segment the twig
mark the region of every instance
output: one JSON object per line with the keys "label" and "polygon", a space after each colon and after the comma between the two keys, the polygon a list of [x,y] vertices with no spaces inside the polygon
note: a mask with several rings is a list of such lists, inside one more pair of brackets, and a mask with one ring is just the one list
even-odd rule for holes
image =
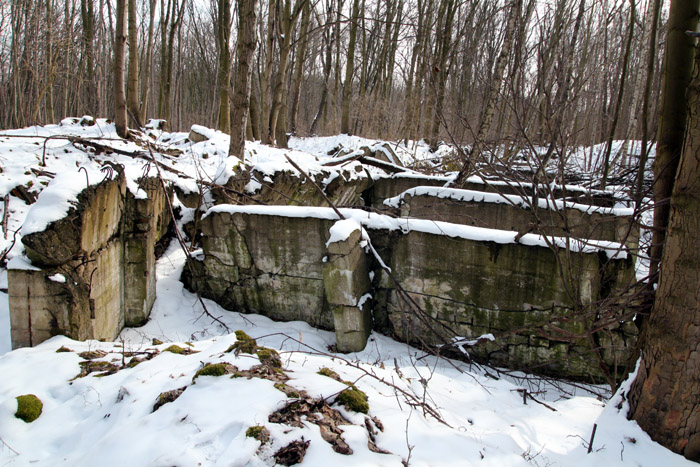
{"label": "twig", "polygon": [[588,448],[587,453],[591,453],[593,448],[593,443],[597,428],[597,424],[594,424],[593,427],[590,439]]}
{"label": "twig", "polygon": [[3,215],[1,223],[4,236],[4,239],[7,240],[8,231],[7,233],[8,226],[9,212],[9,193],[3,198]]}
{"label": "twig", "polygon": [[[416,396],[388,381],[384,378],[377,375],[365,369],[358,363],[349,360],[336,354],[332,354],[317,349],[307,344],[284,333],[274,333],[255,338],[260,339],[273,336],[282,336],[302,346],[310,350],[306,353],[324,356],[344,362],[348,366],[356,369],[362,372],[367,376],[392,388],[403,396],[410,407],[421,407],[427,415],[428,414],[436,420],[448,427],[453,428],[441,416],[437,410],[428,404],[419,400]],[[304,352],[299,349],[298,352]]]}
{"label": "twig", "polygon": [[0,442],[16,455],[18,455],[19,457],[20,454],[10,446],[1,438],[0,437]]}

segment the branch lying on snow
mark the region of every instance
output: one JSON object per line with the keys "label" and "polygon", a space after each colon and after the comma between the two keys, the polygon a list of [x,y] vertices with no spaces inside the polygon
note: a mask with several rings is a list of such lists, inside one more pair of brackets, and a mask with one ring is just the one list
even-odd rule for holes
{"label": "branch lying on snow", "polygon": [[413,407],[420,407],[423,411],[425,415],[429,415],[439,422],[448,427],[454,428],[444,420],[437,409],[418,399],[416,396],[381,377],[367,370],[355,362],[349,360],[336,354],[333,354],[319,350],[299,340],[284,333],[275,333],[256,337],[256,339],[261,339],[274,336],[281,336],[298,344],[310,350],[307,351],[290,351],[291,353],[296,352],[307,353],[311,355],[319,355],[324,356],[341,361],[350,367],[360,371],[365,375],[385,385],[390,387],[405,398],[407,404]]}
{"label": "branch lying on snow", "polygon": [[527,400],[528,398],[533,401],[539,404],[544,406],[552,411],[556,412],[558,410],[543,402],[538,400],[533,397],[533,393],[529,392],[526,388],[520,388],[518,389],[511,390],[522,394],[523,400],[523,404],[525,405],[527,404]]}

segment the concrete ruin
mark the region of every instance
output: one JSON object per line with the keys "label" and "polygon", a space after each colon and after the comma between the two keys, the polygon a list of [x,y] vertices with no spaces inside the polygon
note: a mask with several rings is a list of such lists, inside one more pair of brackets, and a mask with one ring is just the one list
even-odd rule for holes
{"label": "concrete ruin", "polygon": [[155,300],[155,245],[168,228],[170,217],[166,210],[166,197],[157,179],[143,179],[141,185],[147,196],[136,198],[127,189],[123,174],[84,189],[78,196],[78,201],[65,217],[48,225],[45,230],[25,235],[22,240],[31,265],[18,258],[8,265],[8,278],[12,347],[17,348],[35,345],[57,334],[63,334],[78,340],[113,340],[125,325],[133,326],[145,323]]}
{"label": "concrete ruin", "polygon": [[[515,232],[495,231],[415,219],[397,219],[350,209],[340,211],[359,227],[340,241],[332,241],[332,231],[342,222],[331,208],[318,208],[312,211],[297,207],[221,205],[210,209],[202,221],[203,253],[192,262],[193,273],[182,277],[187,287],[233,311],[260,313],[277,320],[301,320],[336,333],[339,352],[361,351],[371,330],[376,330],[418,345],[442,346],[457,337],[470,340],[489,333],[499,337],[496,341],[468,350],[472,355],[499,365],[520,368],[537,368],[541,372],[577,378],[593,376],[600,380],[604,377],[590,357],[592,345],[587,332],[597,318],[581,312],[582,308],[609,297],[612,291],[629,286],[635,277],[631,257],[606,248],[611,244],[580,245],[571,249],[567,255],[558,255],[537,236],[529,234],[515,242]],[[619,321],[605,329],[604,359],[610,367],[623,366],[636,338],[636,326],[619,315]]]}
{"label": "concrete ruin", "polygon": [[[618,379],[637,339],[637,329],[624,307],[625,292],[634,281],[634,256],[638,236],[628,211],[578,205],[568,199],[584,199],[586,195],[568,187],[553,188],[549,193],[562,199],[532,200],[532,187],[469,179],[466,190],[445,189],[449,178],[424,176],[364,153],[343,155],[342,164],[329,165],[309,175],[314,183],[292,170],[242,172],[222,188],[212,190],[217,204],[196,221],[202,248],[182,274],[184,285],[230,310],[262,314],[277,320],[301,320],[321,329],[335,330],[339,352],[362,351],[372,330],[410,343],[463,354],[496,365],[597,382],[606,380],[596,354]],[[79,202],[65,218],[23,238],[30,265],[15,264],[8,270],[13,348],[35,345],[57,333],[79,339],[114,339],[123,327],[144,324],[155,299],[155,245],[168,229],[167,195],[154,178],[141,181],[146,196],[134,198],[122,177],[89,187],[79,195]],[[202,194],[178,192],[179,199],[191,209],[199,206]],[[342,218],[327,206],[327,198],[341,208]],[[594,194],[589,200],[610,201],[604,194]],[[388,164],[383,176],[375,168]]]}

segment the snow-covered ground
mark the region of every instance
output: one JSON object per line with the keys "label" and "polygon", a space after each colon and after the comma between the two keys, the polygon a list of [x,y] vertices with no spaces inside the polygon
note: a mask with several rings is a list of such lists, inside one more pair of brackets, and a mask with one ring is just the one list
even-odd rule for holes
{"label": "snow-covered ground", "polygon": [[[58,336],[34,348],[10,351],[7,294],[0,292],[0,466],[115,466],[274,465],[274,454],[294,440],[310,441],[303,465],[390,465],[461,466],[465,465],[608,466],[616,465],[671,466],[693,465],[650,440],[635,423],[626,419],[626,407],[619,394],[607,401],[570,384],[501,375],[464,363],[439,359],[375,333],[364,351],[356,354],[335,354],[328,348],[336,341],[333,333],[317,330],[302,322],[278,323],[261,316],[234,314],[205,299],[207,310],[227,326],[215,323],[179,280],[185,256],[173,243],[158,262],[157,298],[149,322],[141,328],[125,329],[116,342],[79,342]],[[195,372],[208,363],[227,362],[243,373],[260,363],[256,355],[226,351],[237,341],[234,330],[243,330],[261,345],[279,351],[288,386],[317,399],[323,398],[346,418],[349,424],[340,426],[343,438],[354,454],[339,454],[323,439],[320,426],[307,419],[298,426],[270,422],[268,417],[292,400],[274,386],[278,371],[270,377],[199,376],[193,383]],[[32,173],[32,169],[62,174],[107,158],[125,165],[127,174],[141,175],[143,162],[124,156],[86,154],[64,139],[47,140],[46,167],[40,167],[44,139],[4,138],[0,133],[0,195],[5,196],[17,183],[31,188],[53,179]],[[211,131],[213,139],[196,145],[185,141],[186,134],[160,134],[160,141],[186,151],[178,157],[157,156],[187,175],[219,179],[239,161],[226,158],[227,136]],[[309,172],[331,148],[367,144],[359,139],[340,138],[293,140],[296,151],[282,151],[251,143],[249,157],[259,166],[280,166],[284,152],[292,154]],[[113,126],[101,121],[89,128],[68,120],[64,124],[4,133],[20,135],[43,134],[113,137]],[[318,373],[325,366],[368,395],[369,414],[356,413],[335,402],[337,394],[348,386]],[[30,424],[16,418],[17,396],[34,393],[43,403],[42,415]],[[88,360],[77,354],[92,351],[93,361],[111,362],[120,370],[102,377],[98,372],[75,379]],[[12,196],[8,232],[19,230],[30,207]],[[249,427],[261,425],[269,430],[270,440],[265,444],[245,435]],[[161,393],[185,387],[181,397],[152,411]],[[368,448],[367,418],[377,447],[389,453],[377,453]],[[184,356],[164,350],[173,344],[196,351]],[[11,244],[12,235],[0,239],[0,252]],[[6,270],[0,270],[0,289],[7,289]],[[124,365],[136,356],[146,359],[135,367]],[[594,424],[597,428],[590,454],[587,450]],[[20,241],[8,256],[22,255]],[[541,404],[530,398],[523,404],[524,388]],[[179,178],[183,187],[193,182]]]}

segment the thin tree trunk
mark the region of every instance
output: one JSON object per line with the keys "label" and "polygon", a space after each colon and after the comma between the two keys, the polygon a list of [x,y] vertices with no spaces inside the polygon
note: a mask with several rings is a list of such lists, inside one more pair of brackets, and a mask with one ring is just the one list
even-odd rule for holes
{"label": "thin tree trunk", "polygon": [[230,50],[229,46],[231,23],[231,4],[230,0],[218,0],[217,4],[218,8],[217,15],[216,36],[219,55],[218,66],[219,106],[217,122],[217,128],[227,134],[230,130]]}
{"label": "thin tree trunk", "polygon": [[231,109],[231,134],[229,150],[229,156],[236,156],[242,160],[244,159],[246,127],[249,109],[251,80],[256,43],[256,29],[258,0],[239,0],[238,9],[239,19],[236,50],[236,67],[234,77],[234,86]]}
{"label": "thin tree trunk", "polygon": [[644,90],[641,125],[642,125],[642,134],[640,158],[636,178],[634,196],[635,201],[640,204],[643,194],[643,186],[647,161],[649,152],[647,148],[647,144],[649,139],[648,134],[649,111],[651,95],[651,89],[654,78],[654,71],[656,59],[656,44],[661,0],[654,0],[652,15],[652,21],[647,54],[647,75]]}
{"label": "thin tree trunk", "polygon": [[128,108],[139,126],[142,126],[142,117],[140,112],[139,97],[139,67],[138,38],[138,26],[137,17],[136,0],[128,0],[128,33],[129,55],[128,80],[127,96],[128,102]]}
{"label": "thin tree trunk", "polygon": [[341,133],[347,134],[351,134],[350,121],[350,99],[352,94],[352,90],[354,70],[354,60],[359,14],[359,0],[353,0],[347,58],[346,64],[345,79],[343,87],[343,93],[341,107]]}
{"label": "thin tree trunk", "polygon": [[153,58],[153,48],[154,38],[155,18],[156,0],[150,0],[149,3],[150,7],[149,18],[148,37],[146,51],[146,56],[144,62],[142,85],[139,113],[141,118],[148,117],[150,87],[152,62]]}
{"label": "thin tree trunk", "polygon": [[114,94],[115,120],[117,133],[121,138],[126,138],[128,134],[127,123],[127,112],[125,88],[125,71],[126,49],[127,32],[126,28],[127,18],[127,0],[117,0],[116,11],[116,22],[114,48],[114,69],[113,73],[114,81]]}
{"label": "thin tree trunk", "polygon": [[299,106],[299,100],[306,56],[309,41],[308,34],[310,24],[311,2],[307,0],[304,4],[300,27],[299,38],[300,42],[298,46],[293,80],[292,85],[292,104],[290,116],[290,129],[292,134],[296,134],[297,128],[297,122]]}

